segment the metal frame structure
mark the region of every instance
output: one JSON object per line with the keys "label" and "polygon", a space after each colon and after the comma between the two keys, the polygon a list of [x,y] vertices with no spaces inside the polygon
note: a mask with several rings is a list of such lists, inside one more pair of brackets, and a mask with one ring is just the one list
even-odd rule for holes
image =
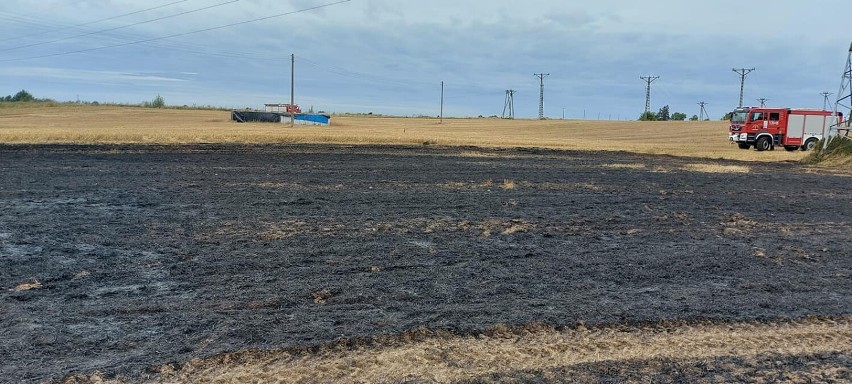
{"label": "metal frame structure", "polygon": [[704,121],[705,119],[709,120],[710,119],[709,115],[706,110],[705,105],[706,107],[707,103],[702,101],[697,104],[701,107],[700,108],[699,121]]}
{"label": "metal frame structure", "polygon": [[838,118],[828,129],[823,145],[823,149],[827,149],[829,141],[836,135],[839,136],[841,131],[845,131],[844,137],[848,138],[850,129],[850,115],[852,115],[852,42],[850,45],[847,56],[847,60],[841,78],[841,82],[833,110],[833,116],[837,116],[838,113],[845,113],[842,123]]}
{"label": "metal frame structure", "polygon": [[739,103],[739,107],[743,107],[744,84],[746,79],[747,75],[755,70],[755,68],[743,68],[739,69],[733,68],[732,71],[736,73],[740,76],[740,85]]}
{"label": "metal frame structure", "polygon": [[646,90],[645,109],[645,113],[651,112],[650,111],[651,89],[651,84],[656,80],[660,78],[660,76],[640,76],[640,79],[646,82]]}
{"label": "metal frame structure", "polygon": [[539,120],[545,120],[544,113],[544,78],[551,75],[548,73],[538,73],[533,75],[540,79],[540,89],[539,112]]}
{"label": "metal frame structure", "polygon": [[514,119],[514,114],[513,97],[516,91],[511,89],[507,90],[506,89],[506,93],[504,105],[503,112],[501,117],[505,119]]}

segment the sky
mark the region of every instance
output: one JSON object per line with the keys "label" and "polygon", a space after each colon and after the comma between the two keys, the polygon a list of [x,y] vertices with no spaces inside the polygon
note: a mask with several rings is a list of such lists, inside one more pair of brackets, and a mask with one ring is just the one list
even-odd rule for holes
{"label": "sky", "polygon": [[758,105],[757,98],[767,98],[766,106],[823,108],[823,92],[837,93],[852,38],[849,28],[848,0],[783,1],[601,0],[594,1],[416,0],[139,0],[3,0],[0,10],[0,96],[24,89],[40,98],[137,104],[161,95],[169,105],[188,105],[262,109],[264,103],[290,102],[290,54],[295,55],[295,100],[302,107],[334,113],[367,113],[409,116],[437,116],[441,109],[441,81],[444,85],[444,117],[502,116],[508,89],[516,90],[513,101],[516,118],[538,117],[540,79],[533,74],[545,72],[544,107],[547,118],[590,119],[636,119],[644,111],[646,88],[641,76],[660,76],[651,86],[651,110],[670,105],[670,111],[698,115],[700,101],[714,120],[738,105],[740,78],[732,68],[756,68],[745,80],[744,105]]}

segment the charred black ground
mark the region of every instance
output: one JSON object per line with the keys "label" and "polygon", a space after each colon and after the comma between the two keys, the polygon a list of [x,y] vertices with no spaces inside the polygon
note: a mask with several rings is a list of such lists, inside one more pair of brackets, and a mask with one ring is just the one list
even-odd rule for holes
{"label": "charred black ground", "polygon": [[401,332],[422,326],[468,332],[499,323],[590,324],[708,318],[733,321],[852,314],[852,240],[849,213],[851,179],[847,176],[803,172],[800,164],[748,164],[749,173],[700,173],[690,164],[743,165],[739,163],[617,153],[415,147],[266,146],[0,146],[0,381],[44,381],[75,373],[134,374],[158,364],[247,348],[282,348],[326,342],[339,337]]}

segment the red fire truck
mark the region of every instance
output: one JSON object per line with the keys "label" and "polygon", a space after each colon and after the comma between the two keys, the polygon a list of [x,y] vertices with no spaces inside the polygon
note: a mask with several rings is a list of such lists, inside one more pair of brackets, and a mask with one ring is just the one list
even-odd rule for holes
{"label": "red fire truck", "polygon": [[741,107],[734,110],[730,122],[729,135],[730,141],[738,144],[740,149],[749,149],[752,145],[759,151],[771,150],[776,146],[783,146],[786,150],[791,151],[798,149],[805,151],[813,149],[831,125],[842,121],[842,113],[836,119],[832,117],[833,112],[824,110],[750,107]]}

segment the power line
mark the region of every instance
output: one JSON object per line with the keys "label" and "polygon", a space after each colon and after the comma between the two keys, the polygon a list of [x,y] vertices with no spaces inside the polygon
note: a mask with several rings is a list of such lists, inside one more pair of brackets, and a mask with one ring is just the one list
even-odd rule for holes
{"label": "power line", "polygon": [[[55,24],[47,21],[40,21],[36,18],[31,16],[17,14],[5,11],[0,11],[0,19],[1,19],[21,24],[25,24],[35,26],[43,29],[46,28],[51,30],[56,28]],[[0,41],[13,40],[19,38],[17,37],[10,38],[6,38]]]}
{"label": "power line", "polygon": [[[213,50],[204,45],[180,41],[174,41],[170,43],[161,42],[157,43],[140,43],[143,45],[191,53],[196,55],[257,60],[280,61],[290,61],[290,55],[278,55],[272,54],[268,51],[252,51],[227,49],[228,52]],[[328,72],[342,76],[370,82],[383,82],[391,84],[408,86],[417,85],[432,85],[430,82],[384,78],[329,65],[324,65],[301,56],[297,60]],[[67,25],[58,29],[68,29],[101,21],[118,18],[124,14],[73,26]],[[140,37],[126,34],[116,34],[116,39],[141,39]],[[150,10],[167,6],[176,3],[170,3],[161,6],[146,9]],[[46,21],[38,24],[44,26],[50,25]],[[0,11],[0,19],[4,19],[2,10]],[[147,11],[140,10],[125,15]],[[190,0],[182,0],[181,2]]]}
{"label": "power line", "polygon": [[[373,85],[377,83],[383,83],[388,85],[401,87],[407,90],[424,87],[429,87],[434,86],[434,82],[431,82],[409,78],[404,79],[400,78],[392,78],[356,71],[338,66],[321,63],[317,60],[309,59],[301,55],[296,57],[296,60],[321,70],[338,76],[355,80]],[[445,89],[459,89],[470,90],[471,86],[475,88],[481,84],[472,82],[464,83],[455,82],[449,83],[445,83]]]}
{"label": "power line", "polygon": [[191,10],[170,15],[130,24],[106,29],[65,37],[53,40],[19,46],[4,49],[0,49],[0,52],[4,52],[37,46],[44,45],[76,38],[88,36],[117,30],[154,22],[202,11],[238,2],[240,0],[232,0],[209,6]]}
{"label": "power line", "polygon": [[158,6],[140,10],[115,16],[99,19],[84,23],[56,28],[41,32],[32,34],[0,39],[0,42],[4,41],[15,40],[37,36],[43,35],[48,33],[60,31],[82,27],[120,18],[167,7],[177,4],[189,1],[191,0],[180,0]]}
{"label": "power line", "polygon": [[743,102],[744,84],[746,76],[750,73],[756,69],[754,68],[747,69],[745,68],[737,69],[735,68],[731,70],[740,75],[741,80],[741,84],[739,98],[739,107],[743,107]]}
{"label": "power line", "polygon": [[[355,71],[340,67],[331,65],[327,65],[321,64],[316,61],[308,59],[303,56],[300,56],[296,59],[317,68],[336,75],[354,79],[370,83],[380,82],[388,84],[407,87],[418,86],[432,86],[435,84],[424,81],[414,80],[405,80],[388,78],[369,74]],[[450,83],[448,86],[452,86]]]}
{"label": "power line", "polygon": [[[217,50],[212,50],[205,45],[182,41],[175,41],[168,43],[165,42],[155,43],[148,42],[139,44],[146,46],[190,53],[197,55],[218,57],[235,58],[251,60],[258,60],[279,61],[290,60],[290,56],[277,55],[269,53],[271,51],[248,51],[244,50],[238,51],[234,50],[229,47],[227,51]],[[43,28],[47,27],[52,30],[43,33],[59,30],[69,29],[91,24],[107,20],[164,7],[189,0],[184,0],[175,2],[122,15],[120,15],[76,25],[65,25],[60,28],[55,28],[57,23],[51,20],[43,19],[39,19],[35,17],[26,15],[19,15],[8,12],[0,11],[0,20],[10,18],[2,16],[4,13],[14,15],[17,17],[31,19],[36,21],[13,20],[35,25]],[[128,34],[115,33],[103,37],[108,37],[118,42],[136,39],[137,40],[144,39],[141,36]],[[17,37],[22,38],[27,36]]]}
{"label": "power line", "polygon": [[[241,51],[237,51],[230,49],[226,52],[218,51],[212,51],[206,46],[199,44],[195,44],[188,42],[175,41],[171,43],[162,42],[158,44],[152,43],[143,43],[142,45],[158,48],[163,48],[171,50],[192,53],[198,55],[247,59],[256,60],[271,60],[278,61],[289,60],[289,57],[270,55],[269,51],[261,52],[257,51],[251,52]],[[108,37],[118,41],[124,41],[132,39],[140,39],[140,37],[127,34],[122,34],[118,33]],[[0,19],[4,18],[0,13]],[[47,24],[40,24],[43,26],[49,25]]]}
{"label": "power line", "polygon": [[656,80],[660,78],[659,76],[640,76],[640,79],[644,80],[647,84],[646,85],[646,92],[645,113],[650,112],[650,106],[651,88],[651,84]]}
{"label": "power line", "polygon": [[[251,60],[266,60],[282,62],[291,60],[291,56],[278,55],[270,54],[270,51],[258,52],[233,51],[223,52],[212,50],[203,45],[180,41],[174,41],[170,43],[140,43],[143,45],[187,52],[198,55],[227,57]],[[383,77],[355,71],[337,66],[322,64],[318,61],[311,60],[300,56],[295,59],[327,72],[341,76],[371,83],[383,83],[410,88],[433,83],[429,82],[420,81],[413,79],[396,79]],[[118,34],[118,38],[130,39],[129,35]]]}
{"label": "power line", "polygon": [[162,40],[216,30],[272,19],[315,10],[332,6],[348,2],[352,0],[340,0],[334,2],[323,4],[316,6],[278,14],[233,23],[181,33],[146,39],[99,47],[35,56],[19,58],[0,60],[0,62],[4,62],[28,60],[52,57],[88,52],[105,49],[139,44]]}
{"label": "power line", "polygon": [[[407,90],[421,89],[425,87],[430,87],[434,86],[434,82],[419,80],[415,77],[399,78],[385,77],[378,75],[360,72],[334,65],[321,63],[318,60],[305,58],[304,56],[296,56],[297,60],[318,69],[338,76],[369,84],[374,88],[377,83],[381,83]],[[471,88],[476,89],[482,84],[470,81],[468,82],[461,82],[455,81],[448,83],[445,80],[445,89],[459,89],[472,92]],[[482,91],[492,95],[493,91]],[[513,94],[518,92],[513,90]],[[508,107],[506,112],[508,113]]]}
{"label": "power line", "polygon": [[[289,57],[270,55],[268,51],[261,52],[255,51],[256,52],[236,51],[229,48],[227,52],[217,51],[212,51],[205,46],[200,44],[195,44],[188,42],[183,42],[175,41],[171,43],[161,43],[157,44],[149,43],[143,43],[142,45],[158,48],[165,48],[170,50],[187,52],[199,55],[219,57],[225,57],[258,60],[269,60],[278,61],[289,60]],[[117,41],[136,39],[140,39],[140,37],[127,34],[122,34],[119,33],[108,36]],[[38,23],[32,22],[26,22],[35,25],[53,27],[53,21],[46,21]],[[59,29],[66,29],[73,28],[74,26],[67,25]],[[4,18],[1,10],[0,12],[0,19]],[[107,19],[120,17],[118,15]],[[134,12],[134,13],[143,12],[143,10]],[[148,10],[155,9],[150,7]],[[161,8],[170,4],[166,4]],[[90,24],[95,22],[85,23]],[[56,31],[56,28],[51,29]]]}
{"label": "power line", "polygon": [[544,78],[551,75],[548,73],[538,73],[540,74],[535,74],[533,75],[539,78],[540,78],[541,83],[540,88],[540,92],[539,113],[539,119],[542,120],[544,119]]}

